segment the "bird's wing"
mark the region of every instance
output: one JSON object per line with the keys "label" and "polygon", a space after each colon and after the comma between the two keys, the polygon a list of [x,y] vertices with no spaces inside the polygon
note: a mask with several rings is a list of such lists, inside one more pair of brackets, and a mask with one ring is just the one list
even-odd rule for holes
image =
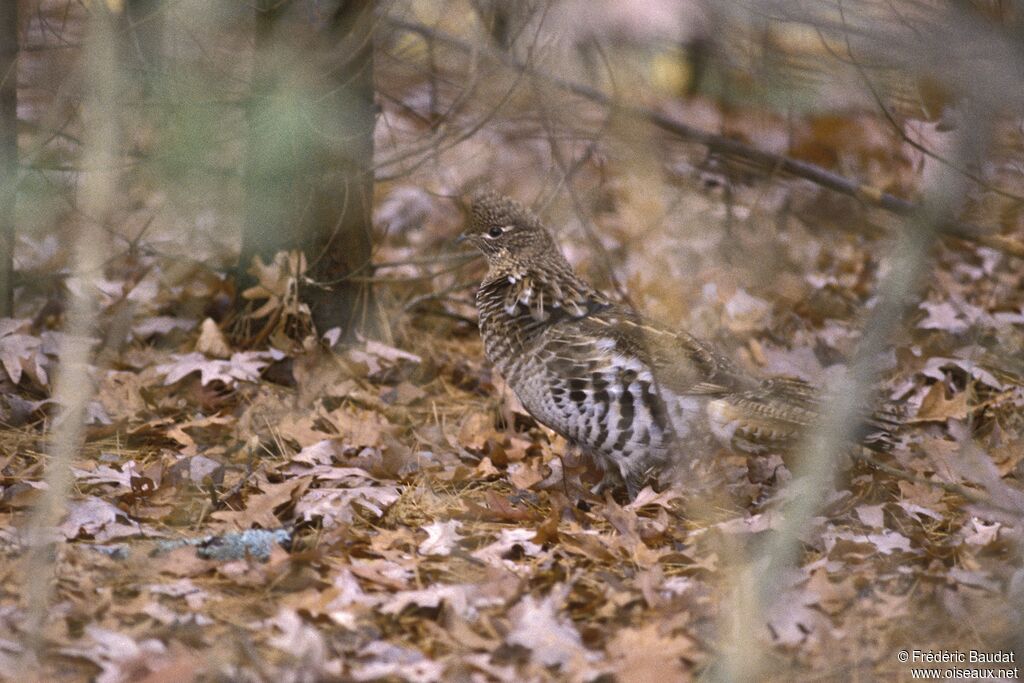
{"label": "bird's wing", "polygon": [[[822,412],[820,393],[814,386],[798,378],[781,376],[760,380],[743,373],[730,361],[701,340],[684,332],[672,332],[645,320],[627,308],[610,304],[581,316],[558,318],[548,327],[543,336],[551,356],[546,363],[560,373],[568,375],[602,370],[609,366],[642,368],[650,371],[658,392],[666,391],[682,396],[707,396],[710,400],[707,410],[712,429],[722,442],[738,450],[751,453],[776,452],[790,448]],[[898,411],[887,403],[868,416],[856,440],[875,450],[884,450],[892,445],[892,437],[901,422]]]}
{"label": "bird's wing", "polygon": [[756,386],[756,382],[739,371],[728,359],[714,351],[707,343],[687,333],[671,331],[645,320],[625,307],[613,306],[580,319],[578,324],[583,332],[590,336],[606,338],[614,342],[611,352],[627,357],[633,357],[651,370],[660,388],[682,395],[719,395]]}

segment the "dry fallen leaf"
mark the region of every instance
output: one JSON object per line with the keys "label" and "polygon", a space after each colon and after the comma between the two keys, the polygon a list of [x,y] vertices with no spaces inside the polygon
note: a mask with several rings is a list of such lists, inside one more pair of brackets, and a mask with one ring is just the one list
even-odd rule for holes
{"label": "dry fallen leaf", "polygon": [[324,526],[351,522],[355,513],[355,506],[367,510],[376,517],[383,515],[386,508],[397,500],[400,495],[397,487],[381,484],[371,486],[335,489],[312,489],[296,505],[296,518],[303,520],[322,519]]}
{"label": "dry fallen leaf", "polygon": [[84,658],[99,667],[101,673],[94,679],[100,683],[113,683],[135,677],[144,672],[154,671],[165,658],[167,647],[159,639],[147,639],[138,641],[128,635],[90,624],[85,627],[84,636],[79,643],[61,648],[61,653],[66,656]]}
{"label": "dry fallen leaf", "polygon": [[684,680],[687,674],[687,668],[682,661],[699,659],[700,650],[692,640],[684,635],[665,636],[655,621],[638,628],[625,628],[617,631],[608,646],[608,653],[614,662],[616,678],[624,683],[642,683],[659,680]]}
{"label": "dry fallen leaf", "polygon": [[27,373],[42,386],[48,386],[49,380],[47,369],[49,362],[44,353],[44,343],[42,337],[33,336],[15,331],[20,330],[27,331],[32,321],[0,319],[3,326],[0,330],[0,363],[13,384],[17,385],[21,380],[23,373]]}
{"label": "dry fallen leaf", "polygon": [[594,658],[594,654],[584,648],[579,633],[568,619],[558,614],[557,603],[557,591],[540,600],[528,594],[510,611],[511,628],[507,638],[510,643],[522,646],[530,650],[537,661],[545,666],[565,666],[576,660],[584,661]]}
{"label": "dry fallen leaf", "polygon": [[98,497],[88,497],[84,499],[69,502],[66,516],[58,528],[60,532],[65,538],[72,540],[84,535],[88,536],[101,543],[120,538],[154,534],[149,528],[130,519],[128,515],[112,504]]}
{"label": "dry fallen leaf", "polygon": [[450,555],[462,537],[457,533],[462,524],[456,520],[450,520],[446,522],[435,522],[421,528],[427,533],[427,538],[418,546],[418,552],[422,555],[428,555],[445,556]]}
{"label": "dry fallen leaf", "polygon": [[264,529],[275,529],[281,526],[281,522],[274,513],[276,509],[300,500],[312,482],[312,477],[305,476],[287,480],[278,484],[260,483],[262,493],[250,496],[246,500],[244,509],[237,511],[218,511],[211,514],[212,518],[221,521],[233,529],[247,529],[257,527]]}
{"label": "dry fallen leaf", "polygon": [[215,321],[210,318],[206,318],[202,323],[200,327],[200,334],[196,342],[195,351],[201,354],[215,358],[226,359],[231,357],[232,351],[229,343],[221,330]]}
{"label": "dry fallen leaf", "polygon": [[817,598],[816,604],[828,614],[833,615],[837,614],[849,606],[858,594],[854,578],[849,576],[842,580],[837,582],[829,579],[828,572],[823,569],[819,569],[813,572],[807,586],[808,592],[814,594]]}
{"label": "dry fallen leaf", "polygon": [[201,384],[206,385],[214,381],[220,381],[231,388],[240,381],[253,382],[259,381],[262,370],[274,360],[278,360],[284,357],[280,351],[272,350],[267,352],[259,351],[237,352],[231,355],[230,360],[212,360],[200,353],[192,353],[184,355],[175,355],[171,363],[157,366],[156,371],[166,376],[164,385],[172,385],[194,372],[200,372]]}
{"label": "dry fallen leaf", "polygon": [[969,327],[968,323],[962,319],[957,309],[948,302],[931,302],[926,301],[918,305],[929,314],[917,324],[919,328],[941,330],[955,334],[966,331]]}
{"label": "dry fallen leaf", "polygon": [[941,383],[935,383],[925,395],[915,416],[911,419],[915,422],[944,422],[948,419],[965,419],[971,410],[968,401],[968,391],[958,392],[950,399],[945,398],[946,391]]}

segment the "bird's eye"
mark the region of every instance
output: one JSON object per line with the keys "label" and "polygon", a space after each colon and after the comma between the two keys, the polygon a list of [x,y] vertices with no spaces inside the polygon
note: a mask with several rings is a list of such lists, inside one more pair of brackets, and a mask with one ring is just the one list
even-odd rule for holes
{"label": "bird's eye", "polygon": [[496,226],[489,229],[488,234],[490,237],[495,238],[499,237],[503,232],[502,228]]}

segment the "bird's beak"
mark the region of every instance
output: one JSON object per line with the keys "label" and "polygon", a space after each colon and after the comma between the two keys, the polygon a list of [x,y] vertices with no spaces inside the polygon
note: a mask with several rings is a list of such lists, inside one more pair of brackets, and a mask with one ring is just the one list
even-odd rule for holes
{"label": "bird's beak", "polygon": [[458,236],[454,241],[455,244],[458,245],[465,243],[468,238],[466,234],[464,233]]}

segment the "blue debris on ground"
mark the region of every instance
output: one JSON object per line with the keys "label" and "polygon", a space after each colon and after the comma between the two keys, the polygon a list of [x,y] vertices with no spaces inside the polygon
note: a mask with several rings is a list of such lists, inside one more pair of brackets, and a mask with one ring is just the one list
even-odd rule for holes
{"label": "blue debris on ground", "polygon": [[159,542],[153,554],[162,554],[184,546],[196,546],[199,557],[219,561],[229,561],[243,559],[248,557],[262,561],[269,560],[273,543],[283,546],[291,541],[292,531],[285,529],[268,530],[258,529],[251,529],[240,532],[234,532],[216,536],[210,535],[197,538]]}
{"label": "blue debris on ground", "polygon": [[112,544],[108,545],[92,545],[86,546],[95,551],[116,560],[124,560],[128,558],[130,553],[130,549],[128,545],[124,544]]}

